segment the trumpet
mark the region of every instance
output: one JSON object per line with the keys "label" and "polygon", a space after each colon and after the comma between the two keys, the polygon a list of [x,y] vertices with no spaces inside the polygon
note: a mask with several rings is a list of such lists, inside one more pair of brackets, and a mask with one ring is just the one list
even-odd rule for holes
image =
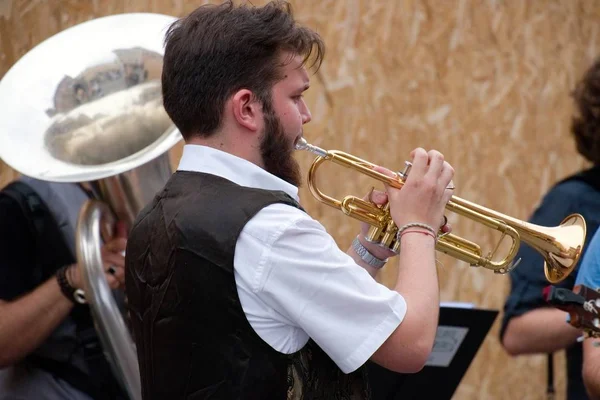
{"label": "trumpet", "polygon": [[[522,241],[540,253],[544,259],[544,270],[547,281],[554,284],[564,280],[574,269],[581,255],[586,235],[586,223],[583,217],[577,213],[569,215],[557,227],[544,227],[519,220],[452,195],[445,208],[450,211],[478,222],[489,228],[499,231],[502,235],[495,247],[485,255],[482,249],[478,244],[453,234],[439,234],[436,244],[436,250],[467,263],[473,267],[481,267],[492,270],[499,274],[506,274],[516,267],[520,260],[514,261]],[[405,171],[397,173],[397,177],[391,177],[373,170],[376,165],[350,154],[335,150],[325,150],[309,143],[301,137],[295,146],[296,150],[309,151],[317,156],[310,167],[308,175],[308,185],[311,193],[320,202],[340,210],[346,215],[370,225],[366,240],[389,249],[398,254],[400,244],[396,234],[398,229],[390,215],[389,203],[381,206],[351,195],[347,196],[340,200],[329,196],[320,190],[316,182],[317,170],[324,162],[328,161],[356,171],[398,189],[402,188],[411,166],[411,162],[406,162]],[[501,243],[507,237],[511,240],[509,248],[502,258],[497,256]]]}

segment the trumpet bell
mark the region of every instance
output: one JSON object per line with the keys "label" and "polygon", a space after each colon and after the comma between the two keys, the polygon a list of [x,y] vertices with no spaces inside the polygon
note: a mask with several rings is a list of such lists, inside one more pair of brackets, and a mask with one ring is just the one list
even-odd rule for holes
{"label": "trumpet bell", "polygon": [[[583,252],[583,244],[586,238],[587,230],[585,219],[579,214],[572,214],[565,218],[558,227],[548,228],[538,227],[538,230],[530,230],[527,232],[539,232],[540,234],[531,234],[534,236],[528,240],[531,246],[536,248],[543,255],[545,260],[544,271],[547,280],[552,283],[557,283],[568,277],[577,265]],[[552,242],[546,238],[553,238]]]}

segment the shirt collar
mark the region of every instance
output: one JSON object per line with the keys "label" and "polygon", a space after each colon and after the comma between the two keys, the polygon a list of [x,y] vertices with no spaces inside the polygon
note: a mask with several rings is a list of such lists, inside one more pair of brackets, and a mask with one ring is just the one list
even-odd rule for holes
{"label": "shirt collar", "polygon": [[277,177],[251,162],[223,151],[208,146],[185,144],[178,168],[179,171],[192,171],[216,175],[231,181],[241,186],[256,188],[267,190],[274,190],[283,191],[297,201],[299,200],[297,187]]}

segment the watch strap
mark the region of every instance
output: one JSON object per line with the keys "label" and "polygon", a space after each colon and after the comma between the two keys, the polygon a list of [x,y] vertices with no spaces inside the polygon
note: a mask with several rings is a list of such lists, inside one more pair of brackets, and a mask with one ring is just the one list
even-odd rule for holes
{"label": "watch strap", "polygon": [[376,257],[368,251],[368,249],[362,245],[357,236],[352,242],[352,246],[355,251],[364,262],[373,267],[378,269],[383,267],[387,263],[388,259],[383,260]]}

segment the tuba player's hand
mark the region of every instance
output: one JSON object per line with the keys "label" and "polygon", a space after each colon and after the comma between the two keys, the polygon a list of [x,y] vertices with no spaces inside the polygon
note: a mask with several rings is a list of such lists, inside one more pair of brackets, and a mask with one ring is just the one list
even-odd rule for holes
{"label": "tuba player's hand", "polygon": [[[108,284],[111,289],[120,289],[124,288],[124,278],[125,258],[124,256],[127,242],[126,237],[126,231],[123,223],[117,223],[116,227],[115,236],[104,244],[101,249],[101,254],[103,262],[103,267]],[[69,268],[66,273],[67,280],[72,287],[76,289],[83,289],[83,283],[79,268],[77,264],[73,264]]]}

